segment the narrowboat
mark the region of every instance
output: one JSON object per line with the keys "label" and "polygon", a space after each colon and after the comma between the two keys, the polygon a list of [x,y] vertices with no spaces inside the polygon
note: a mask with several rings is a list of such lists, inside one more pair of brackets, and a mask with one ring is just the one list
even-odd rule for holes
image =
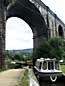
{"label": "narrowboat", "polygon": [[39,58],[41,59],[37,59],[35,64],[34,68],[35,76],[36,74],[37,78],[41,78],[45,80],[52,80],[50,81],[55,82],[56,81],[58,77],[62,76],[62,71],[61,70],[60,63],[54,58],[55,59],[45,58]]}

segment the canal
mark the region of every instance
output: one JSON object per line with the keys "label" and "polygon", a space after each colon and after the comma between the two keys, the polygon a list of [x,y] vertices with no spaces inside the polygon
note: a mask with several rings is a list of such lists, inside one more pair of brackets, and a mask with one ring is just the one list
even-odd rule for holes
{"label": "canal", "polygon": [[43,81],[41,78],[39,81],[40,86],[65,86],[65,76],[63,76],[58,79],[57,80],[57,81],[53,83],[54,82],[48,81]]}
{"label": "canal", "polygon": [[50,82],[42,82],[41,81],[40,86],[65,86],[65,84],[62,82],[58,82],[54,83]]}

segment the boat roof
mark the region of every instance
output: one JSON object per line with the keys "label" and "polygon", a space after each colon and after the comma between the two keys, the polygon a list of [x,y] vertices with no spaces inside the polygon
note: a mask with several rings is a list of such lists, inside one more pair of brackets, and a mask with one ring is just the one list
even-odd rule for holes
{"label": "boat roof", "polygon": [[41,58],[36,60],[40,62],[47,61],[56,61],[56,58],[51,59],[49,58]]}

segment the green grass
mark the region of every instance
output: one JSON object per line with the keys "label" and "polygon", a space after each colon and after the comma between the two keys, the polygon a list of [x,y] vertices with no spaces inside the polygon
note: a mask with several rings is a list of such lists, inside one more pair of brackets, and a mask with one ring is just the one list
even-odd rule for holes
{"label": "green grass", "polygon": [[24,75],[20,82],[20,85],[18,86],[29,86],[29,78],[28,73],[28,69],[25,69]]}
{"label": "green grass", "polygon": [[61,65],[62,72],[65,73],[65,65]]}
{"label": "green grass", "polygon": [[0,72],[7,70],[6,68],[0,68]]}

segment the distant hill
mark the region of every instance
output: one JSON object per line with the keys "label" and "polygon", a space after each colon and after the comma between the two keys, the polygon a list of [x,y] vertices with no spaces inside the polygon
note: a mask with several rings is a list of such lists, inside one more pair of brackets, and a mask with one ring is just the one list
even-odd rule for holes
{"label": "distant hill", "polygon": [[32,53],[33,51],[33,49],[25,49],[21,50],[14,50],[15,53]]}
{"label": "distant hill", "polygon": [[16,54],[25,53],[32,53],[33,51],[33,49],[31,48],[27,49],[19,50],[8,50],[10,54],[11,53],[12,55]]}

